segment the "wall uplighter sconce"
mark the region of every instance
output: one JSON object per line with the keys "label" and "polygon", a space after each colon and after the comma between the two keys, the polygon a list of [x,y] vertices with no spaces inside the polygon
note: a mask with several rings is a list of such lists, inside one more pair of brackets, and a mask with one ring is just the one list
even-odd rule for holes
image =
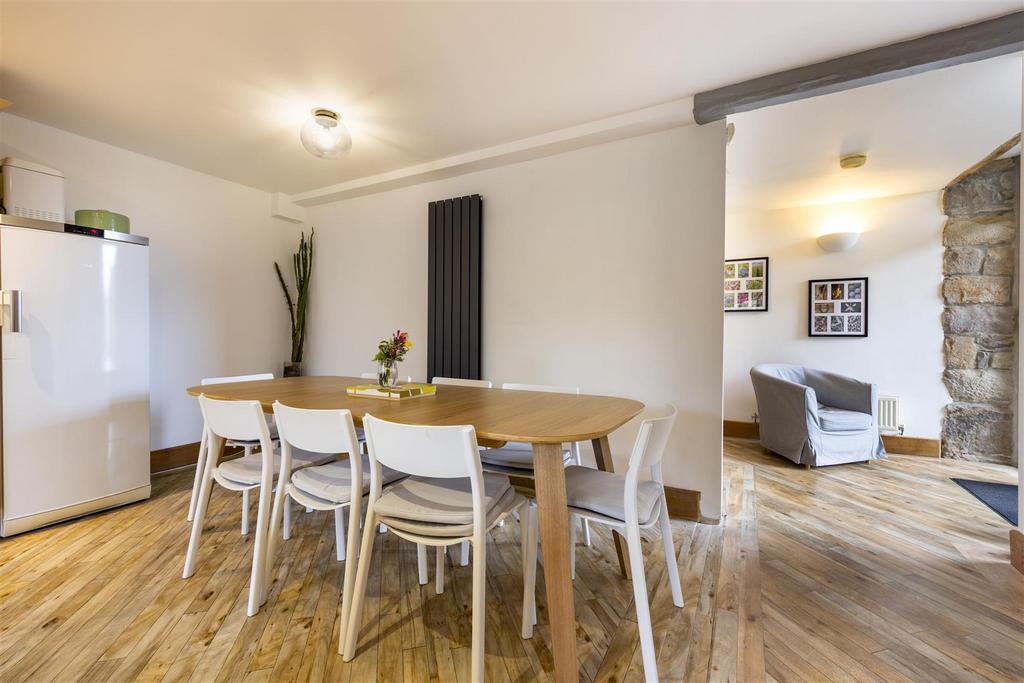
{"label": "wall uplighter sconce", "polygon": [[860,236],[860,232],[850,231],[836,232],[820,236],[817,240],[819,247],[828,252],[840,252],[845,251],[853,247],[858,241]]}

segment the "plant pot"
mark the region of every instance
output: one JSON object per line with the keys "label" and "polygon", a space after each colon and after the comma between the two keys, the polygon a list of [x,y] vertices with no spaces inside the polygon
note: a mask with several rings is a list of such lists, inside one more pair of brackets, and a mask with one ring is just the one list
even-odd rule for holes
{"label": "plant pot", "polygon": [[301,362],[285,362],[283,366],[283,370],[282,377],[296,377],[301,376],[302,372]]}

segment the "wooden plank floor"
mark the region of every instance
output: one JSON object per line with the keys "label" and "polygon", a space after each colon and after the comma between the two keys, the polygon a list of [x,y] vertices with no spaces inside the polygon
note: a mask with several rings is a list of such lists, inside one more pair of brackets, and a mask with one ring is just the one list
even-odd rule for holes
{"label": "wooden plank floor", "polygon": [[[728,440],[725,470],[727,516],[721,525],[675,524],[675,539],[687,607],[673,608],[657,543],[647,543],[652,611],[662,681],[1019,681],[1024,679],[1024,578],[1008,567],[1007,524],[949,480],[952,475],[1013,482],[1010,468],[898,456],[884,462],[805,470],[766,454],[750,442]],[[294,537],[282,547],[268,604],[253,619],[245,616],[251,540],[239,535],[239,496],[215,489],[198,573],[188,581],[180,578],[189,527],[185,520],[191,472],[155,477],[152,500],[0,542],[0,681],[436,681],[467,682],[469,667],[471,570],[449,564],[445,593],[417,585],[414,548],[390,535],[379,536],[357,658],[347,665],[336,654],[342,564],[334,560],[333,519],[324,514],[299,514]],[[594,548],[579,547],[576,595],[581,680],[643,681],[630,587],[616,575],[614,550],[608,533],[599,531]],[[517,523],[495,532],[489,552],[487,680],[520,683],[550,678],[551,660],[542,585],[538,586],[540,624],[532,641],[519,638],[521,588]]]}

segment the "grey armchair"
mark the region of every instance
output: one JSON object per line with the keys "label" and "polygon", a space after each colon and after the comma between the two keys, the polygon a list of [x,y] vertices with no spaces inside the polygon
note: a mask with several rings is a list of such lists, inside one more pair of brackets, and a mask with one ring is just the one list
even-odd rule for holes
{"label": "grey armchair", "polygon": [[763,364],[755,367],[750,372],[760,420],[760,439],[762,446],[799,464],[821,466],[878,459],[886,456],[879,432],[877,416],[877,390],[875,385],[832,373],[793,365]]}

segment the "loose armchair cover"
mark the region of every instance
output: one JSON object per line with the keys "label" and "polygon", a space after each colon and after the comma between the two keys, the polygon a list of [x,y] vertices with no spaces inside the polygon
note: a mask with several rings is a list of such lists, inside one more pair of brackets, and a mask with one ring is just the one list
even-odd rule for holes
{"label": "loose armchair cover", "polygon": [[871,460],[886,457],[879,431],[877,415],[877,389],[875,385],[833,373],[793,365],[775,364],[761,364],[750,371],[760,420],[760,441],[762,446],[799,464],[819,466]]}

